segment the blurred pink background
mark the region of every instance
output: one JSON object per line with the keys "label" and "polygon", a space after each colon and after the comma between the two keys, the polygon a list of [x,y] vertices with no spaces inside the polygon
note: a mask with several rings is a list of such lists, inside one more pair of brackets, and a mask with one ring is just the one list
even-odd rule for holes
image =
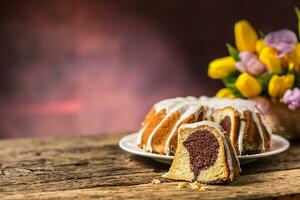
{"label": "blurred pink background", "polygon": [[107,1],[77,0],[50,0],[36,1],[32,0],[22,1],[13,0],[0,3],[0,111],[0,137],[67,136],[125,132],[137,130],[145,114],[156,101],[170,97],[192,95],[212,95],[223,85],[218,81],[210,80],[206,73],[208,62],[213,58],[226,55],[225,42],[233,43],[233,27],[236,20],[247,18],[256,28],[267,32],[285,27],[296,30],[296,18],[294,12],[295,1],[280,0],[276,1],[265,0],[240,1],[236,0],[224,1],[220,0],[200,1],[168,0],[164,1],[112,0]]}

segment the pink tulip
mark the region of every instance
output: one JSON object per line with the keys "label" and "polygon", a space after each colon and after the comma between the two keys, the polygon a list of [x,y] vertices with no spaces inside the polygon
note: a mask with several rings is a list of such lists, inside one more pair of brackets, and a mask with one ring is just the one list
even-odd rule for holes
{"label": "pink tulip", "polygon": [[259,75],[266,71],[266,68],[263,63],[259,61],[258,57],[254,54],[249,52],[241,52],[239,55],[239,56],[241,60],[238,62],[236,64],[237,69],[242,73],[248,73],[252,75]]}
{"label": "pink tulip", "polygon": [[290,90],[292,89],[287,90],[284,95],[283,100],[284,103],[287,104],[289,109],[294,110],[300,108],[300,89],[298,88],[293,88],[295,89]]}
{"label": "pink tulip", "polygon": [[254,102],[256,106],[263,114],[267,114],[269,110],[270,104],[268,100],[266,98],[262,97],[254,97],[256,98],[251,98],[250,101]]}
{"label": "pink tulip", "polygon": [[295,47],[297,42],[297,38],[296,34],[292,31],[287,29],[283,29],[281,30],[269,33],[265,38],[264,40],[265,44],[277,50],[278,51],[278,55],[277,56],[281,58],[282,57],[294,50]]}

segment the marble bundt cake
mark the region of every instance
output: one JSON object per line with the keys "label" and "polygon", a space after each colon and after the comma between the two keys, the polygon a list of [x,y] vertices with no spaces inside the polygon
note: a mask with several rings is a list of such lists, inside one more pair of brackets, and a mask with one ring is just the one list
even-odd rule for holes
{"label": "marble bundt cake", "polygon": [[179,129],[179,136],[178,145],[173,162],[168,173],[163,177],[178,180],[193,181],[197,181],[208,184],[212,184],[229,182],[233,180],[233,178],[239,176],[240,172],[239,162],[235,151],[229,139],[226,135],[226,131],[218,124],[210,121],[204,121],[191,124],[182,125]]}
{"label": "marble bundt cake", "polygon": [[178,129],[181,125],[206,120],[214,121],[222,126],[226,131],[238,155],[252,154],[262,152],[268,150],[270,147],[270,136],[271,132],[269,127],[264,120],[263,116],[255,106],[255,105],[247,100],[237,99],[224,99],[204,97],[197,98],[195,97],[178,97],[176,98],[163,100],[155,104],[146,116],[141,126],[137,143],[139,147],[148,152],[170,155],[174,155],[177,145],[177,139]]}

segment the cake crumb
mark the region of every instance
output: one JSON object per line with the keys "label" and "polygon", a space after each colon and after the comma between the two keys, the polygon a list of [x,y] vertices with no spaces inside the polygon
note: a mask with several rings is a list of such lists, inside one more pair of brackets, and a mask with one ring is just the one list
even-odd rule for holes
{"label": "cake crumb", "polygon": [[158,179],[153,179],[150,184],[155,185],[157,185],[161,183],[162,182]]}
{"label": "cake crumb", "polygon": [[192,183],[184,182],[179,182],[176,188],[179,189],[190,188],[192,190],[196,190],[205,192],[208,187],[205,187],[204,185],[197,181],[196,181]]}
{"label": "cake crumb", "polygon": [[189,184],[186,182],[179,182],[176,188],[179,189],[187,188]]}
{"label": "cake crumb", "polygon": [[206,191],[207,187],[204,187],[200,182],[196,181],[192,183],[190,183],[191,190],[192,189],[193,190]]}

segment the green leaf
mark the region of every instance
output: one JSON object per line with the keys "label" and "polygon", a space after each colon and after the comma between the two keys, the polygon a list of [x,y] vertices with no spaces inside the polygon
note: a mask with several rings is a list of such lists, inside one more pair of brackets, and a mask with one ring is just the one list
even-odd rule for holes
{"label": "green leaf", "polygon": [[295,87],[296,87],[300,88],[300,73],[296,73],[295,76],[296,80],[295,83]]}
{"label": "green leaf", "polygon": [[258,77],[258,80],[262,86],[262,94],[268,95],[268,85],[270,80],[274,74],[275,73],[269,72],[267,72],[263,74]]}
{"label": "green leaf", "polygon": [[223,82],[226,84],[235,83],[235,82],[237,78],[240,74],[240,73],[239,71],[235,71],[228,74],[228,75],[223,78]]}
{"label": "green leaf", "polygon": [[242,94],[241,94],[237,88],[236,89],[235,83],[231,83],[229,84],[230,83],[224,85],[231,90],[235,97],[242,98],[243,98]]}
{"label": "green leaf", "polygon": [[261,30],[258,30],[258,32],[259,38],[263,39],[265,37],[265,33]]}
{"label": "green leaf", "polygon": [[236,87],[235,84],[236,80],[240,74],[240,72],[236,71],[234,72],[233,72],[229,74],[224,78],[222,80],[225,86],[226,87],[230,89],[236,97],[241,98],[243,98],[242,94],[239,91]]}
{"label": "green leaf", "polygon": [[297,6],[296,8],[295,6],[295,12],[297,17],[298,23],[298,36],[300,39],[300,11]]}
{"label": "green leaf", "polygon": [[289,74],[293,74],[295,77],[295,87],[298,87],[299,89],[300,85],[300,73],[294,68],[289,68],[287,72]]}
{"label": "green leaf", "polygon": [[239,52],[236,48],[231,45],[232,44],[227,43],[226,45],[228,49],[229,54],[233,57],[235,61],[239,61],[240,60],[239,56]]}

